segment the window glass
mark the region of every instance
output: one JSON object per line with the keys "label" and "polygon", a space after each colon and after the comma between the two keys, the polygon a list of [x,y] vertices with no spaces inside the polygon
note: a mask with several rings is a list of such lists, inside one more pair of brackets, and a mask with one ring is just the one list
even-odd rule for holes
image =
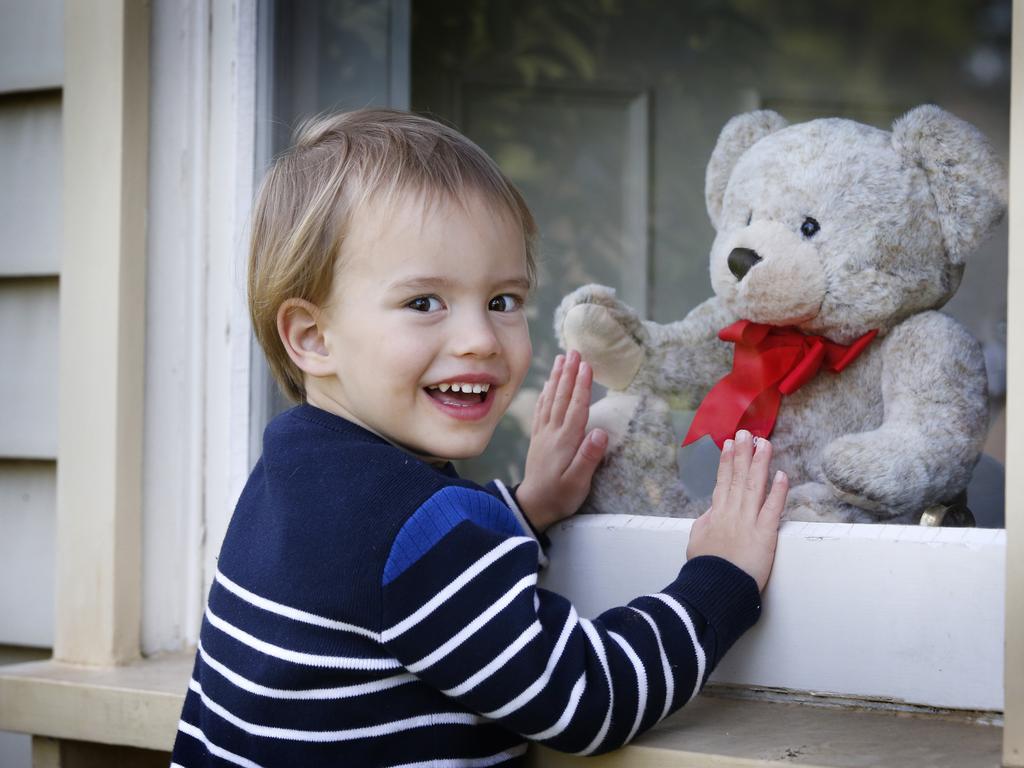
{"label": "window glass", "polygon": [[[927,14],[917,4],[851,1],[775,3],[732,1],[681,4],[670,0],[514,0],[451,3],[446,0],[416,0],[412,7],[412,107],[448,119],[486,149],[525,192],[543,233],[540,290],[533,305],[532,327],[536,359],[522,396],[498,435],[494,450],[464,469],[471,475],[516,477],[525,450],[529,407],[557,350],[551,326],[553,311],[563,294],[590,280],[614,286],[622,297],[658,322],[676,321],[712,293],[706,262],[714,234],[704,209],[704,172],[719,131],[732,115],[754,109],[773,108],[791,122],[838,115],[888,129],[895,118],[918,104],[935,103],[980,127],[1004,160],[1008,157],[1010,3],[954,0],[930,6]],[[982,342],[989,371],[993,426],[968,497],[981,525],[1002,526],[1004,436],[1007,235],[1005,223],[969,262],[962,285],[946,308]],[[680,452],[681,469],[691,491],[709,493],[717,453],[706,439]],[[681,436],[693,414],[680,413],[676,423]]]}
{"label": "window glass", "polygon": [[[704,205],[704,171],[719,131],[731,115],[759,108],[775,109],[792,123],[823,116],[844,116],[887,129],[900,114],[921,103],[935,103],[980,127],[1004,159],[1008,158],[1010,0],[945,0],[922,11],[920,4],[846,0],[761,3],[744,0],[690,3],[663,0],[363,0],[332,0],[320,3],[276,3],[272,15],[272,103],[266,125],[274,152],[286,146],[290,129],[300,117],[325,109],[397,103],[396,84],[411,94],[411,107],[454,124],[491,154],[525,194],[541,227],[540,287],[529,310],[536,357],[527,381],[486,455],[459,468],[471,478],[518,480],[525,454],[532,403],[557,351],[552,329],[553,311],[564,294],[587,281],[613,285],[624,299],[657,322],[675,321],[712,294],[706,262],[713,236]],[[981,525],[1001,527],[1004,447],[1007,235],[1005,222],[968,264],[962,286],[946,308],[982,342],[988,367],[992,410],[989,437],[968,496]],[[684,478],[695,494],[708,493],[717,453],[707,440],[679,452]],[[271,414],[284,405],[271,386],[257,391]],[[401,13],[411,14],[411,33],[402,38]],[[692,414],[678,413],[677,426],[681,436]]]}

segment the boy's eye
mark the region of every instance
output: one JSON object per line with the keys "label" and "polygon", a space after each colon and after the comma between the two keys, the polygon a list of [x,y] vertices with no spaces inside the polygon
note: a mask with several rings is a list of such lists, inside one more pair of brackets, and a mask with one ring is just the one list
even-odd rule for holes
{"label": "boy's eye", "polygon": [[512,294],[502,294],[493,298],[489,301],[488,308],[490,311],[503,312],[512,312],[522,307],[522,299]]}
{"label": "boy's eye", "polygon": [[407,303],[407,307],[416,311],[423,312],[431,312],[443,309],[443,305],[439,298],[432,296],[421,296],[413,299]]}

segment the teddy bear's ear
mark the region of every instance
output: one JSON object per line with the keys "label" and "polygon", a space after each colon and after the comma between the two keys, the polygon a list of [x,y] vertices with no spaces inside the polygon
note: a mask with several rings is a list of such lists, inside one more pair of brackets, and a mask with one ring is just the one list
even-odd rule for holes
{"label": "teddy bear's ear", "polygon": [[892,144],[906,162],[920,167],[924,170],[938,210],[943,238],[951,261],[955,264],[962,264],[966,256],[981,243],[1006,212],[1007,182],[1004,167],[984,136],[970,124],[933,105],[925,105],[913,109],[893,124]]}
{"label": "teddy bear's ear", "polygon": [[778,113],[768,110],[760,110],[739,115],[730,119],[722,129],[707,167],[705,193],[707,210],[712,223],[717,230],[722,209],[724,194],[733,169],[742,154],[755,143],[762,138],[785,127],[788,123]]}

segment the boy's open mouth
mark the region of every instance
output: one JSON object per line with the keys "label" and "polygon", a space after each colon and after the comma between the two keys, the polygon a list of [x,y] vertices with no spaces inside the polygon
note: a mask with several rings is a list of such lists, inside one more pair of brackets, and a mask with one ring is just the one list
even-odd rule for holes
{"label": "boy's open mouth", "polygon": [[457,382],[434,385],[425,388],[428,395],[434,399],[446,405],[459,406],[475,405],[485,401],[491,384],[473,384]]}

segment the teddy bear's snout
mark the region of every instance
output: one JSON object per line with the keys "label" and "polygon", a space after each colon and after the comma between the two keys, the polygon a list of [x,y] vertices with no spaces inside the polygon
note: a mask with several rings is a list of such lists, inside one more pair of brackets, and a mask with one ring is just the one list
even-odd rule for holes
{"label": "teddy bear's snout", "polygon": [[755,265],[763,259],[752,249],[737,247],[732,250],[727,258],[728,266],[731,272],[738,280],[742,280],[749,270]]}

